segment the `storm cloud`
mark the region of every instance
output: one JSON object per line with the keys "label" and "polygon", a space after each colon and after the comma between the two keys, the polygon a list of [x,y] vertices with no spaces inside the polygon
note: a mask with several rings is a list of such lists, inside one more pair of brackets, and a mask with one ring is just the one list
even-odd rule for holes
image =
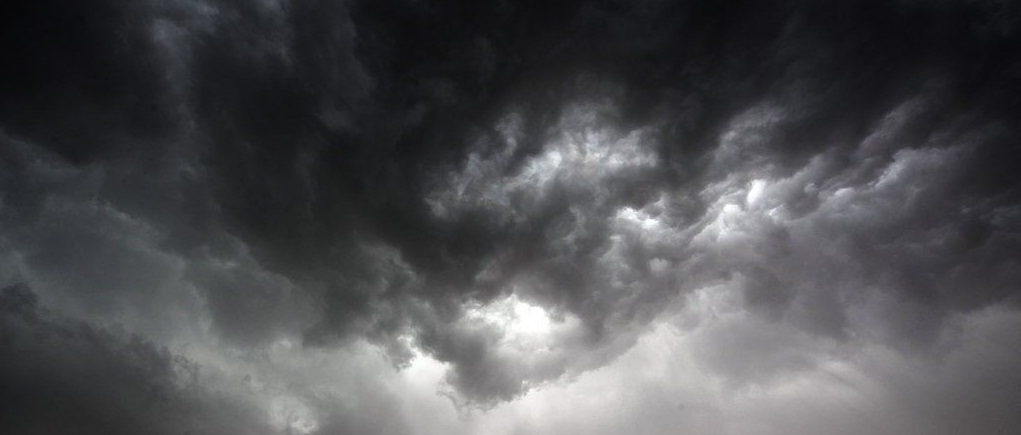
{"label": "storm cloud", "polygon": [[1013,433],[1021,430],[1014,408],[1020,400],[1021,179],[1015,174],[1021,140],[1021,9],[1001,1],[849,1],[845,2],[659,1],[181,1],[47,0],[0,5],[0,45],[7,67],[0,75],[0,354],[1,428],[10,433],[615,433],[852,434]]}

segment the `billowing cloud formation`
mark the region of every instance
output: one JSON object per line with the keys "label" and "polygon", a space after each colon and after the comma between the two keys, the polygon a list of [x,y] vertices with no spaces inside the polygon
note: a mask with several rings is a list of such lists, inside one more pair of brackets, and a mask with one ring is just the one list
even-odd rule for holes
{"label": "billowing cloud formation", "polygon": [[46,1],[0,6],[7,69],[0,78],[0,273],[5,361],[0,372],[9,431],[256,433],[615,433],[638,424],[644,433],[819,433],[1010,433],[1021,428],[1006,404],[1017,402],[1017,283],[1021,278],[1021,186],[1012,166],[1018,158],[1021,64],[1016,6],[996,1],[779,3],[689,1],[585,2],[258,1],[80,2]]}

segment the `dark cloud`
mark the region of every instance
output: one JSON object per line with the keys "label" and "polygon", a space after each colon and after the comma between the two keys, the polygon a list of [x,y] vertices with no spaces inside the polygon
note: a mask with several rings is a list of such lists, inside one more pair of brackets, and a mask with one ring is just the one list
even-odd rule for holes
{"label": "dark cloud", "polygon": [[[6,70],[0,78],[0,284],[30,284],[41,303],[17,286],[5,294],[13,348],[31,362],[56,344],[28,339],[35,329],[62,330],[86,362],[134,370],[164,363],[164,372],[116,381],[125,389],[90,416],[131,405],[150,379],[176,379],[159,344],[186,346],[227,373],[285,345],[304,356],[372,343],[406,371],[430,357],[443,364],[454,401],[490,408],[606,366],[665,323],[691,334],[697,365],[734,388],[767,385],[814,370],[852,350],[880,344],[906,355],[932,359],[955,321],[991,309],[1018,309],[1018,151],[1021,80],[1016,6],[998,1],[897,2],[603,1],[592,2],[234,1],[100,2],[16,2],[0,7]],[[411,430],[329,405],[335,397],[282,388],[296,421],[266,422],[275,429],[392,434]],[[18,387],[33,418],[42,412],[31,383],[93,369],[85,362],[43,368]],[[103,328],[129,330],[151,361],[136,363],[124,343]],[[180,410],[209,417],[208,398],[188,398]],[[392,395],[373,393],[364,402],[400,409]],[[59,393],[84,406],[102,397],[70,390]],[[24,432],[43,422],[24,420]],[[164,396],[184,394],[163,385]]]}
{"label": "dark cloud", "polygon": [[0,345],[7,356],[0,367],[0,387],[3,391],[3,417],[5,430],[15,433],[102,433],[123,434],[146,432],[174,434],[187,433],[269,433],[270,429],[253,410],[202,390],[198,383],[199,365],[139,337],[113,333],[88,324],[58,317],[39,306],[36,295],[23,283],[4,287],[0,300],[2,324]]}

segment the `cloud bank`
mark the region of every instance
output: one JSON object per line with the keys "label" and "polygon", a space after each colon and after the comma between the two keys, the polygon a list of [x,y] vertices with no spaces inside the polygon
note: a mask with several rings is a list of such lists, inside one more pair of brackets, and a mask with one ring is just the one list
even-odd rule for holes
{"label": "cloud bank", "polygon": [[1017,7],[999,1],[780,3],[686,1],[588,2],[258,1],[82,2],[46,1],[0,6],[7,70],[0,75],[0,281],[3,290],[0,379],[6,431],[14,433],[616,433],[637,428],[642,433],[1014,433],[1021,425],[1011,410],[1021,388],[1017,339],[1021,274],[1021,185],[1012,165],[1018,160],[1021,70]]}

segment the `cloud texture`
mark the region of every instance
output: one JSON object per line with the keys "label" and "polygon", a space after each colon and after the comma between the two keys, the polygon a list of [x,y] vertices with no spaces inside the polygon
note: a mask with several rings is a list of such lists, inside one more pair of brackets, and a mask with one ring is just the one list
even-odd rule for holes
{"label": "cloud texture", "polygon": [[48,0],[0,5],[0,46],[10,67],[0,74],[0,355],[1,429],[13,433],[306,433],[339,434],[515,433],[1004,434],[1020,431],[1021,368],[1021,179],[1014,172],[1021,155],[1021,46],[1016,5],[997,1],[717,2],[713,1],[475,2],[275,0],[83,1]]}

